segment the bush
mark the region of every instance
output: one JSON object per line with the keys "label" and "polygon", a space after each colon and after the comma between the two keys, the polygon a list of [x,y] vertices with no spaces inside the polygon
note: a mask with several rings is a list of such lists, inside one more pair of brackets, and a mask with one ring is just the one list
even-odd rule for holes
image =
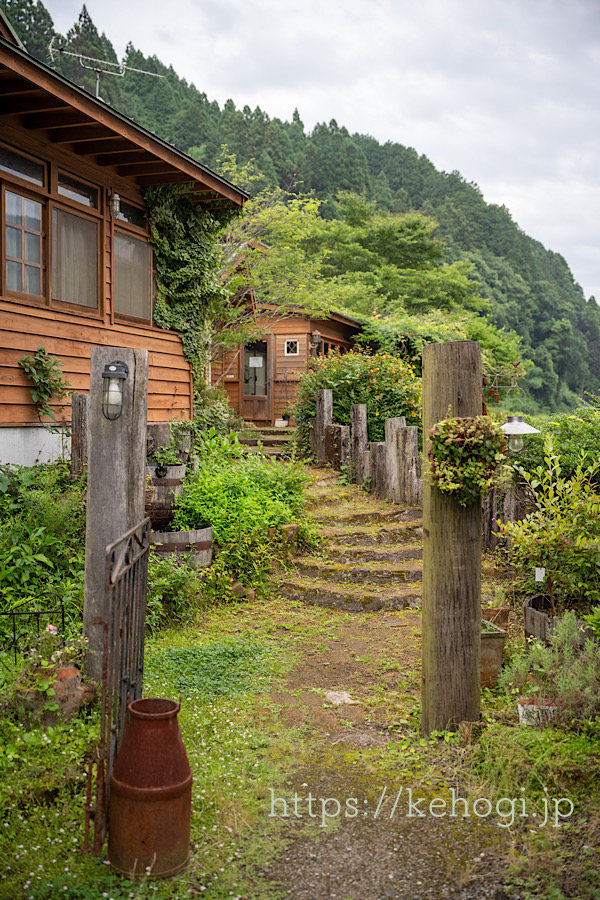
{"label": "bush", "polygon": [[85,480],[71,481],[68,463],[62,461],[32,467],[0,466],[0,581],[2,588],[0,611],[7,612],[17,608],[43,608],[56,607],[57,600],[64,601],[68,620],[73,625],[80,622],[83,597],[83,581],[85,546]]}
{"label": "bush", "polygon": [[[541,425],[536,421],[531,423],[543,432],[539,435],[532,435],[527,438],[524,449],[519,458],[519,463],[526,471],[531,472],[544,464],[544,440],[547,435],[552,438],[558,460],[564,477],[572,478],[583,455],[584,464],[589,464],[600,458],[600,409],[592,407],[577,409],[574,413],[564,413],[557,416]],[[600,471],[594,477],[595,483],[600,484]]]}
{"label": "bush", "polygon": [[308,477],[297,463],[278,463],[253,455],[238,459],[219,456],[217,447],[214,453],[202,458],[198,470],[187,479],[181,495],[174,502],[173,530],[193,530],[212,525],[214,539],[218,545],[219,554],[206,580],[223,585],[226,579],[237,578],[249,586],[260,587],[272,557],[270,546],[276,538],[268,531],[281,525],[300,521],[303,500],[303,489]]}
{"label": "bush", "polygon": [[335,353],[314,359],[308,372],[301,376],[294,406],[294,414],[300,428],[306,431],[309,421],[316,415],[316,391],[320,389],[333,389],[333,420],[336,424],[349,425],[352,404],[367,404],[368,441],[385,441],[385,418],[405,416],[407,425],[421,425],[421,383],[412,366],[407,362],[389,353],[381,352],[371,355],[364,351],[351,351],[342,355]]}
{"label": "bush", "polygon": [[582,649],[580,642],[581,626],[574,614],[568,610],[562,619],[558,620],[553,632],[551,645],[547,646],[539,640],[532,640],[527,648],[513,658],[510,664],[500,675],[499,682],[501,687],[515,689],[524,696],[548,699],[561,706],[561,718],[570,720],[574,717],[587,718],[600,714],[600,649],[595,640],[587,639]]}
{"label": "bush", "polygon": [[535,509],[521,521],[497,524],[501,533],[510,539],[511,545],[507,552],[517,575],[515,585],[524,597],[539,592],[540,584],[534,581],[535,567],[544,567],[554,600],[564,609],[574,605],[585,607],[597,600],[600,583],[600,494],[593,482],[600,468],[600,460],[586,466],[581,460],[570,479],[563,477],[559,460],[550,438],[546,438],[544,449],[544,463],[531,473],[517,467],[527,486]]}

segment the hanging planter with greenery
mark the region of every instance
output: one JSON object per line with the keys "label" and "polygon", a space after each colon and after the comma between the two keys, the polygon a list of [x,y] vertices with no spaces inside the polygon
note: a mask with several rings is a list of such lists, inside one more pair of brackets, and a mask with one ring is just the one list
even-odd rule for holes
{"label": "hanging planter with greenery", "polygon": [[478,501],[495,486],[507,480],[511,469],[506,463],[507,440],[498,423],[485,416],[478,417],[448,418],[437,423],[428,433],[430,444],[426,474],[428,480],[442,492],[452,495],[463,507]]}

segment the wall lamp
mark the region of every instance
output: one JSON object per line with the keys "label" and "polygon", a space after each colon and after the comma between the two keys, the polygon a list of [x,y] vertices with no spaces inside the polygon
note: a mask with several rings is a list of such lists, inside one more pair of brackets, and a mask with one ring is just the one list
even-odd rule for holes
{"label": "wall lamp", "polygon": [[128,367],[125,363],[118,361],[114,361],[104,367],[102,374],[104,380],[103,389],[103,396],[102,411],[104,416],[109,420],[116,420],[121,416],[123,407],[123,391],[124,381],[128,375]]}
{"label": "wall lamp", "polygon": [[110,212],[112,218],[119,218],[121,210],[120,203],[121,202],[119,193],[113,193],[109,196],[108,201]]}
{"label": "wall lamp", "polygon": [[509,451],[513,453],[518,453],[522,451],[524,447],[524,436],[536,433],[540,433],[539,430],[526,423],[523,415],[508,415],[506,424],[501,426],[501,430],[508,436]]}

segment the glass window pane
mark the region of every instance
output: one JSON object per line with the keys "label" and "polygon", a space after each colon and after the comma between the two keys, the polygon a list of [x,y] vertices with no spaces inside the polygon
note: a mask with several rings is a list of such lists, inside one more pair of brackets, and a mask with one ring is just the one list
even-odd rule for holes
{"label": "glass window pane", "polygon": [[59,173],[58,180],[58,193],[69,198],[92,208],[98,208],[98,190],[64,174]]}
{"label": "glass window pane", "polygon": [[98,228],[96,223],[73,214],[54,208],[52,214],[52,293],[53,299],[93,308],[98,307]]}
{"label": "glass window pane", "polygon": [[37,267],[25,265],[25,277],[26,281],[25,288],[25,292],[32,295],[41,296],[41,269]]}
{"label": "glass window pane", "polygon": [[25,226],[30,229],[34,230],[41,231],[41,204],[37,202],[28,199],[24,199]]}
{"label": "glass window pane", "polygon": [[152,281],[152,262],[150,246],[145,242],[120,233],[116,233],[114,249],[115,269],[115,311],[122,314],[136,317],[149,321],[151,313]]}
{"label": "glass window pane", "polygon": [[22,233],[20,229],[19,229],[8,226],[6,228],[6,237],[7,243],[6,248],[7,256],[20,259],[22,256],[21,237]]}
{"label": "glass window pane", "polygon": [[22,198],[14,193],[6,191],[5,195],[6,217],[7,222],[22,225]]}
{"label": "glass window pane", "polygon": [[122,200],[120,201],[120,212],[118,218],[140,228],[145,228],[146,224],[146,216],[143,210],[128,203]]}
{"label": "glass window pane", "polygon": [[34,234],[26,232],[25,234],[26,248],[26,253],[25,257],[27,261],[39,263],[41,262],[41,236],[38,234]]}
{"label": "glass window pane", "polygon": [[45,166],[41,164],[21,156],[3,147],[0,147],[0,170],[6,171],[32,183],[43,186],[45,182]]}
{"label": "glass window pane", "polygon": [[11,291],[22,291],[22,268],[21,264],[10,261],[7,260],[7,288]]}

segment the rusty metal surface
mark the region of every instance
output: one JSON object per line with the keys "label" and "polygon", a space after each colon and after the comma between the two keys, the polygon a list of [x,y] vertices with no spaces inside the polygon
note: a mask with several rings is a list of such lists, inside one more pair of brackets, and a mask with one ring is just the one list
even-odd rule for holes
{"label": "rusty metal surface", "polygon": [[149,868],[153,878],[165,878],[174,875],[186,866],[189,858],[192,775],[177,719],[179,704],[174,701],[160,698],[148,698],[129,704],[130,715],[125,734],[111,777],[111,792],[108,854],[111,865],[120,872],[132,878],[142,877]]}
{"label": "rusty metal surface", "polygon": [[[141,697],[142,691],[148,560],[150,543],[150,519],[146,518],[106,548],[106,574],[105,581],[107,620],[97,619],[93,623],[102,627],[104,631],[103,664],[101,702],[100,740],[96,755],[88,770],[88,788],[85,809],[85,828],[84,849],[92,849],[99,856],[106,836],[110,791],[110,777],[126,725],[128,703]],[[94,823],[93,844],[90,848],[90,821],[93,817]],[[92,805],[92,792],[96,798]],[[95,769],[95,792],[93,787]]]}

